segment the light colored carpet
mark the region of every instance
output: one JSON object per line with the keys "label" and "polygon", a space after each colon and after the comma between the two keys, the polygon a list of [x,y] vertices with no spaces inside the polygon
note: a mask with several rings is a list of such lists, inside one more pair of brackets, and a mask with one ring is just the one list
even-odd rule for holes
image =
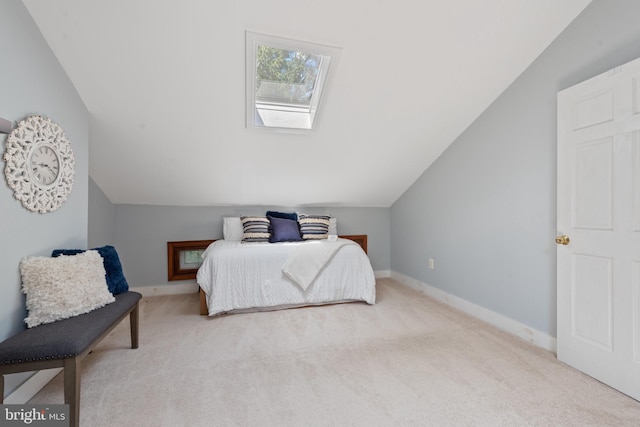
{"label": "light colored carpet", "polygon": [[[223,316],[212,319],[198,315],[197,294],[142,299],[140,349],[129,349],[128,322],[119,325],[85,361],[82,375],[81,426],[611,426],[640,425],[640,403],[557,361],[554,355],[469,317],[389,279],[377,280],[378,303],[374,306],[359,303]],[[29,403],[63,403],[62,375],[58,375]]]}

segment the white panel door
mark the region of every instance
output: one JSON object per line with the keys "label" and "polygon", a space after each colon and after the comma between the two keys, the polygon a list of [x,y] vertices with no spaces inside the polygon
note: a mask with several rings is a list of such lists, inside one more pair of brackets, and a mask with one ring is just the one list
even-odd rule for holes
{"label": "white panel door", "polygon": [[640,401],[640,81],[640,59],[558,93],[558,99],[557,280],[557,337],[558,359]]}

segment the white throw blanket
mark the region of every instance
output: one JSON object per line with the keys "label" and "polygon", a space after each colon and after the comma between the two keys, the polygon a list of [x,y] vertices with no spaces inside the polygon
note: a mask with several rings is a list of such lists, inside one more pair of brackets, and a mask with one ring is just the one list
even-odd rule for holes
{"label": "white throw blanket", "polygon": [[297,248],[285,263],[282,270],[285,275],[296,283],[305,291],[315,279],[318,274],[340,248],[344,246],[357,243],[347,239],[340,239],[336,241],[319,240],[318,242],[310,242]]}

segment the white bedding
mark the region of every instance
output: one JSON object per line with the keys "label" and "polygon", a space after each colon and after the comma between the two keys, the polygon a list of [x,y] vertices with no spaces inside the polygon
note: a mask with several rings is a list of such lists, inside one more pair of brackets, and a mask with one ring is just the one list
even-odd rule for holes
{"label": "white bedding", "polygon": [[281,243],[243,243],[235,241],[218,240],[210,245],[203,254],[204,261],[197,274],[197,282],[206,294],[209,315],[212,316],[231,311],[272,309],[288,307],[354,301],[363,301],[371,304],[375,304],[375,277],[368,258],[360,246],[350,240],[337,239],[341,243],[305,290],[301,286],[285,275],[283,268],[301,246],[336,244],[325,240]]}
{"label": "white bedding", "polygon": [[315,279],[319,273],[326,265],[340,248],[348,244],[356,244],[348,239],[342,239],[338,241],[328,241],[308,242],[311,244],[304,244],[298,245],[283,266],[282,270],[286,277],[293,281],[305,291]]}

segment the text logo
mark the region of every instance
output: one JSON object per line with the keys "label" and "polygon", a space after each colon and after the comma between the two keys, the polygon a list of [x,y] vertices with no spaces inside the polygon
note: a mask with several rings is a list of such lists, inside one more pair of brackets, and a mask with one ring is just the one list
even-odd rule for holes
{"label": "text logo", "polygon": [[23,405],[0,405],[0,427],[30,426],[45,427],[69,427],[69,405],[32,405],[27,404]]}

